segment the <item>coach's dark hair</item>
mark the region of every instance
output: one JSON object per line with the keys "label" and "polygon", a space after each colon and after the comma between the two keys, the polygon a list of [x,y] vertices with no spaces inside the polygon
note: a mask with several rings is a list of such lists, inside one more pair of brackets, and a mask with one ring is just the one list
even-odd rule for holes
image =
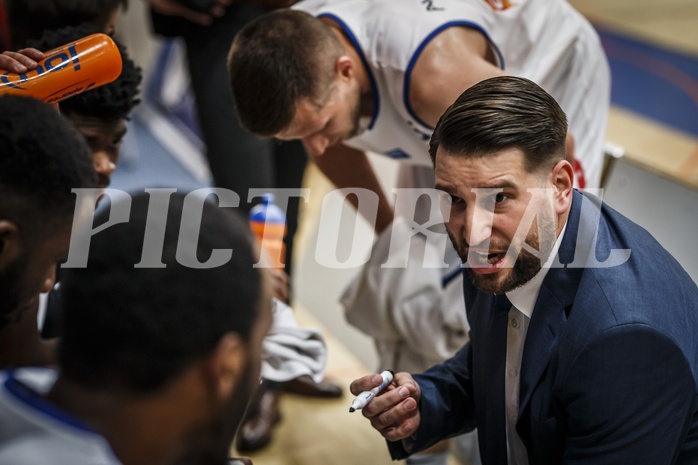
{"label": "coach's dark hair", "polygon": [[76,197],[71,189],[96,187],[96,177],[90,152],[83,138],[72,126],[70,122],[51,107],[33,98],[13,95],[0,96],[0,217],[18,223],[24,234],[31,234],[30,229],[44,229],[47,234],[52,232],[52,220],[63,220],[71,217],[74,211]]}
{"label": "coach's dark hair", "polygon": [[[122,63],[122,71],[116,80],[101,86],[76,95],[64,100],[59,103],[61,113],[69,116],[73,114],[97,118],[111,122],[127,118],[133,109],[140,101],[137,97],[139,92],[139,85],[142,79],[141,69],[135,65],[128,55],[125,48],[118,40],[113,39],[121,55]],[[40,39],[30,41],[28,45],[41,50],[49,50],[101,31],[94,25],[87,23],[76,26],[69,26],[55,30],[48,30],[44,32]]]}
{"label": "coach's dark hair", "polygon": [[[182,220],[185,195],[178,193],[172,195],[167,210],[149,212],[149,196],[141,193],[133,197],[129,221],[109,227],[92,238],[87,267],[67,269],[62,280],[62,321],[63,337],[59,346],[59,362],[65,377],[85,387],[112,392],[137,393],[153,392],[177,377],[194,363],[210,354],[224,335],[232,331],[248,342],[261,307],[261,271],[252,265],[256,262],[249,225],[238,215],[209,201],[204,204],[197,247],[193,234],[181,231],[179,226],[192,218]],[[147,218],[158,219],[166,223],[161,260],[165,267],[147,268],[135,267],[142,259]],[[232,258],[223,265],[207,269],[194,269],[181,264],[175,259],[180,240],[195,248],[198,259],[205,263],[214,249],[232,249]],[[106,210],[97,215],[96,223],[101,224],[109,218]]]}
{"label": "coach's dark hair", "polygon": [[128,0],[4,0],[6,6],[12,46],[17,49],[27,46],[27,40],[38,39],[45,30],[53,30],[70,25],[77,25],[88,22],[95,26],[100,32],[104,32],[111,14],[121,6],[126,9],[128,5]]}
{"label": "coach's dark hair", "polygon": [[554,98],[532,81],[524,78],[509,76],[498,76],[480,82],[464,91],[441,117],[432,135],[429,148],[431,159],[434,164],[438,147],[452,155],[475,157],[487,156],[505,149],[516,148],[524,153],[526,170],[533,172],[565,158],[565,143],[567,131],[566,116]]}
{"label": "coach's dark hair", "polygon": [[281,9],[266,14],[247,24],[237,35],[232,45],[228,59],[228,71],[239,120],[244,127],[259,136],[268,137],[274,135],[287,127],[292,121],[299,99],[307,98],[319,107],[324,104],[334,76],[336,59],[343,53],[343,48],[329,26],[305,12],[287,9]]}

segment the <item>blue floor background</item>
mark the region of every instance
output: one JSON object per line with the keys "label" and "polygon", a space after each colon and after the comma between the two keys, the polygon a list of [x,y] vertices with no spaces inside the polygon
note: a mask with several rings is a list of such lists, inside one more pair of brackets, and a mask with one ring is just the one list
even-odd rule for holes
{"label": "blue floor background", "polygon": [[603,45],[608,57],[612,78],[612,104],[631,111],[694,136],[698,138],[698,57],[674,51],[644,41],[625,36],[597,27]]}
{"label": "blue floor background", "polygon": [[117,169],[112,177],[111,187],[131,192],[141,190],[146,187],[174,187],[185,192],[210,186],[210,182],[203,182],[197,179],[176,160],[168,149],[163,146],[148,128],[141,113],[136,111],[128,125],[128,132],[122,147],[122,155]]}

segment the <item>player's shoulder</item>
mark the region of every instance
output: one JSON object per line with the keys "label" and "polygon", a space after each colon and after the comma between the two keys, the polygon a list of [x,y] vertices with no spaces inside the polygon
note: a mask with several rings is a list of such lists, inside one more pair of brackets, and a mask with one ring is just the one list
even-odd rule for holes
{"label": "player's shoulder", "polygon": [[102,444],[89,444],[64,439],[61,434],[47,430],[37,430],[6,442],[0,448],[0,464],[25,465],[42,465],[46,464],[59,465],[120,465],[120,463],[109,450],[105,449]]}

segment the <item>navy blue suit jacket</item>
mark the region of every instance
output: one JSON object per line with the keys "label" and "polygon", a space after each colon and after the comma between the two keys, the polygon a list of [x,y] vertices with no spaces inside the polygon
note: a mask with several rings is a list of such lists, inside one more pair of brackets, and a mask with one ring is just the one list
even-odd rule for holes
{"label": "navy blue suit jacket", "polygon": [[[525,342],[520,377],[520,400],[517,431],[527,448],[530,465],[566,464],[611,465],[698,464],[698,287],[676,261],[644,230],[590,195],[574,192],[567,228],[558,254],[559,266],[551,267],[544,281],[533,312]],[[421,389],[421,422],[410,451],[417,452],[442,439],[477,428],[483,465],[507,465],[504,399],[504,375],[508,304],[497,308],[494,296],[480,292],[465,278],[466,307],[471,328],[471,341],[451,359],[415,377]],[[408,455],[403,442],[388,443],[394,459]],[[626,261],[622,251],[609,256],[611,249],[626,249],[631,252]],[[695,251],[695,244],[686,244],[687,250]]]}

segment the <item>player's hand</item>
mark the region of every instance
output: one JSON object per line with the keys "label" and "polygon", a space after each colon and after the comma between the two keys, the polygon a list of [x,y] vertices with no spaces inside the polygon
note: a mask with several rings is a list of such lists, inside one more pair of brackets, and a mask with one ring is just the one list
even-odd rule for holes
{"label": "player's hand", "polygon": [[23,73],[36,68],[37,62],[42,60],[44,58],[44,54],[38,50],[33,48],[28,48],[17,51],[5,51],[0,54],[0,70],[8,71],[14,73]]}
{"label": "player's hand", "polygon": [[290,284],[288,276],[286,272],[281,269],[271,268],[272,282],[272,295],[279,300],[287,304],[289,303],[290,297]]}
{"label": "player's hand", "polygon": [[[418,385],[409,373],[401,372],[394,375],[393,381],[362,409],[362,414],[370,420],[372,426],[388,441],[396,441],[410,437],[418,429],[420,422],[420,415],[418,405],[420,400],[421,392]],[[364,391],[370,390],[381,384],[382,380],[381,376],[377,374],[362,377],[353,381],[349,387],[352,394],[357,395]]]}
{"label": "player's hand", "polygon": [[178,0],[147,0],[153,10],[163,15],[180,17],[199,25],[204,26],[210,25],[214,18],[223,16],[227,7],[234,2],[231,0],[213,0],[208,12],[200,12],[187,7]]}

